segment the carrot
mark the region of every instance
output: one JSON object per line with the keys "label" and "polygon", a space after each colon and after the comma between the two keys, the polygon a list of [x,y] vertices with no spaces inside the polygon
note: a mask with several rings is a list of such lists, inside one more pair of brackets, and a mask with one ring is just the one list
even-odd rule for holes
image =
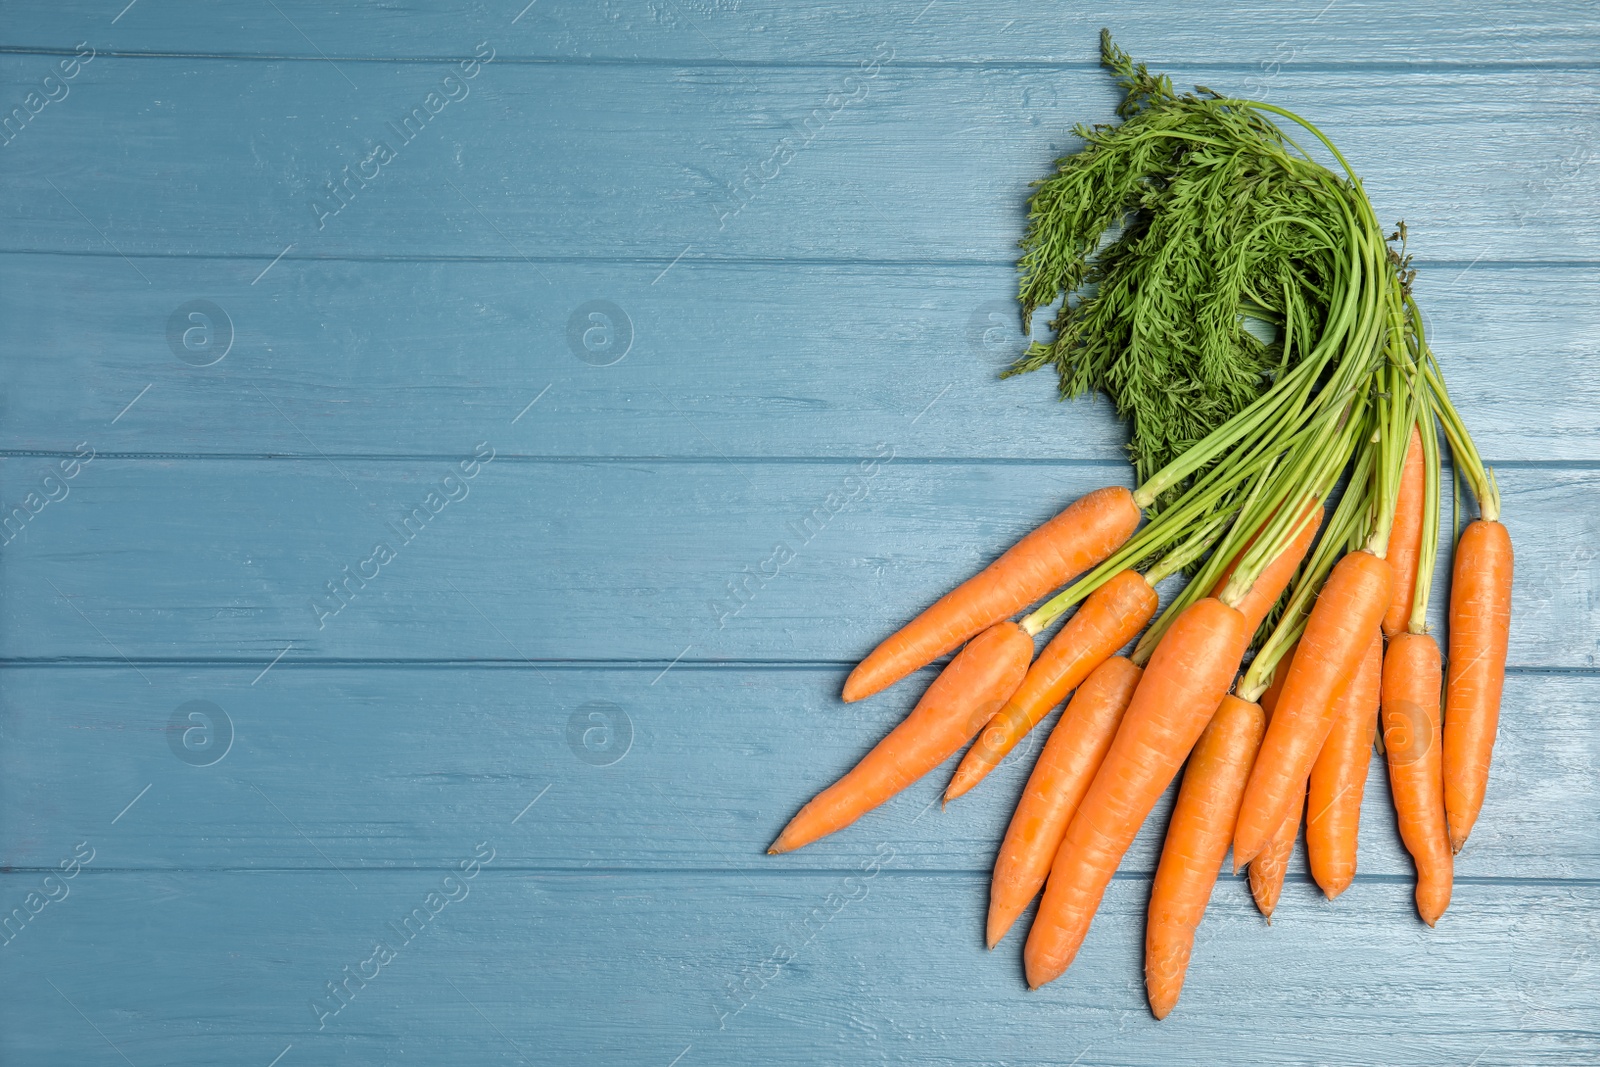
{"label": "carrot", "polygon": [[1126,569],[1095,591],[1054,637],[1030,668],[1020,688],[981,732],[977,743],[966,753],[945,793],[946,803],[964,794],[978,784],[1038,722],[1111,655],[1134,637],[1155,612],[1159,597],[1142,574]]}
{"label": "carrot", "polygon": [[1411,614],[1413,591],[1418,575],[1418,564],[1423,538],[1425,473],[1423,447],[1419,429],[1413,424],[1404,461],[1386,555],[1394,571],[1394,578],[1389,605],[1382,623],[1383,636],[1391,637],[1405,629]]}
{"label": "carrot", "polygon": [[[1260,625],[1284,591],[1307,552],[1321,526],[1325,512],[1314,500],[1308,502],[1296,536],[1262,571],[1238,605],[1238,610],[1244,614],[1252,632]],[[1213,587],[1211,595],[1220,597],[1244,554],[1254,543],[1260,529],[1239,551]],[[1274,517],[1269,514],[1263,525]]]}
{"label": "carrot", "polygon": [[1195,931],[1204,913],[1229,845],[1247,777],[1266,725],[1260,706],[1229,694],[1224,698],[1191,753],[1165,839],[1150,898],[1146,932],[1145,977],[1150,1007],[1157,1020],[1165,1018],[1177,1003],[1193,947]]}
{"label": "carrot", "polygon": [[1460,852],[1482,807],[1497,727],[1509,635],[1513,553],[1508,531],[1500,522],[1477,520],[1468,525],[1458,542],[1453,570],[1449,625],[1449,667],[1443,730],[1444,795],[1452,850]]}
{"label": "carrot", "polygon": [[1299,792],[1299,803],[1291,805],[1282,822],[1269,838],[1266,844],[1248,866],[1248,881],[1252,896],[1261,914],[1270,922],[1283,887],[1290,858],[1298,836],[1305,803],[1306,792],[1303,787]]}
{"label": "carrot", "polygon": [[[1266,847],[1250,865],[1248,881],[1252,896],[1259,910],[1269,922],[1280,894],[1289,859],[1298,830],[1301,816],[1300,808],[1291,808],[1290,813],[1274,832]],[[1278,662],[1270,686],[1262,695],[1259,702],[1269,724],[1274,713],[1299,645],[1298,640],[1290,645]]]}
{"label": "carrot", "polygon": [[1242,613],[1209,596],[1195,602],[1179,615],[1153,653],[1111,747],[1070,824],[1056,856],[1024,953],[1027,981],[1035,988],[1061,975],[1077,953],[1108,882],[1143,821],[1174,776],[1227,691],[1252,634]]}
{"label": "carrot", "polygon": [[974,635],[1013,614],[1111,554],[1136,529],[1142,515],[1129,489],[1114,485],[1087,494],[1023,538],[980,573],[950,592],[871,652],[847,677],[842,698],[849,703],[871,696],[955,648]]}
{"label": "carrot", "polygon": [[987,944],[992,950],[1043,886],[1064,833],[1112,743],[1143,671],[1124,656],[1113,656],[1097,667],[1072,697],[1046,743],[1013,814],[995,864],[991,886],[986,932]]}
{"label": "carrot", "polygon": [[847,826],[933,769],[968,742],[1020,685],[1033,651],[1033,637],[1014,622],[1002,622],[990,627],[967,644],[926,691],[912,712],[847,774],[800,809],[769,849],[770,854],[792,851]]}
{"label": "carrot", "polygon": [[1311,612],[1252,773],[1235,832],[1234,859],[1236,870],[1254,859],[1284,819],[1308,777],[1316,757],[1331,728],[1335,704],[1354,675],[1388,604],[1393,572],[1386,561],[1367,550],[1348,553],[1334,566]]}
{"label": "carrot", "polygon": [[1307,803],[1306,846],[1313,878],[1331,900],[1351,885],[1356,867],[1360,811],[1377,725],[1383,655],[1382,635],[1374,633],[1357,672],[1338,704],[1332,729],[1311,771]]}
{"label": "carrot", "polygon": [[1440,714],[1441,658],[1438,646],[1431,636],[1406,632],[1392,639],[1383,665],[1382,694],[1383,731],[1391,784],[1401,837],[1417,868],[1416,902],[1421,918],[1432,927],[1449,904],[1453,875],[1453,856],[1447,827],[1443,791]]}

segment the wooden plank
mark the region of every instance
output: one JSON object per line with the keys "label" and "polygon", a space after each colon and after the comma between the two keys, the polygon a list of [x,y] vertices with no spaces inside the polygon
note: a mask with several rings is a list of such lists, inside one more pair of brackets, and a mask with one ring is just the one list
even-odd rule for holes
{"label": "wooden plank", "polygon": [[[7,669],[0,678],[0,867],[51,868],[64,842],[101,837],[113,815],[134,804],[114,827],[116,866],[176,870],[210,868],[370,870],[445,866],[490,811],[525,812],[526,830],[502,846],[502,865],[537,869],[732,869],[767,875],[855,866],[885,838],[896,843],[902,868],[986,873],[1049,723],[969,798],[937,808],[954,761],[852,828],[791,856],[768,857],[763,850],[803,801],[847,769],[907,712],[932,676],[931,670],[858,707],[837,700],[841,669],[581,669],[299,668],[281,663],[262,677],[259,668]],[[1600,839],[1591,820],[1558,814],[1600,808],[1600,786],[1592,772],[1600,747],[1592,724],[1600,713],[1600,676],[1516,674],[1510,678],[1486,812],[1458,863],[1461,878],[1600,878]],[[1409,879],[1413,868],[1396,835],[1385,771],[1375,759],[1365,795],[1359,876]],[[1123,863],[1125,871],[1148,875],[1156,867],[1170,794]],[[1302,852],[1294,877],[1307,878]]]}
{"label": "wooden plank", "polygon": [[[35,115],[6,148],[11,195],[0,210],[8,248],[138,256],[249,253],[265,267],[273,258],[339,257],[490,256],[526,263],[528,286],[544,285],[550,260],[602,257],[648,259],[664,267],[680,256],[1012,261],[1027,189],[1073,141],[1072,123],[1110,120],[1117,95],[1109,78],[1091,69],[878,66],[872,77],[844,68],[489,65],[441,98],[445,66],[366,64],[357,90],[326,65],[291,61],[101,56],[80,71],[72,95]],[[1307,113],[1337,142],[1363,177],[1381,219],[1407,218],[1422,260],[1600,261],[1600,191],[1581,177],[1596,145],[1600,94],[1589,71],[1351,71],[1285,71],[1269,86],[1273,102]],[[0,99],[21,98],[40,79],[43,56],[0,55]],[[1186,76],[1226,89],[1241,72],[1196,66]],[[422,132],[396,136],[401,118],[424,106],[438,112],[413,126]],[[295,274],[279,265],[270,277],[273,288],[293,286]],[[239,100],[272,101],[241,122]]]}
{"label": "wooden plank", "polygon": [[[470,438],[453,457],[395,461],[130,460],[100,456],[66,482],[50,476],[62,459],[23,456],[0,461],[0,496],[15,527],[0,590],[0,643],[7,659],[236,659],[263,665],[290,645],[294,659],[365,658],[443,660],[852,661],[1069,501],[1128,475],[1123,466],[896,460],[892,437],[876,456],[841,462],[493,460],[462,480],[457,464],[473,464]],[[1592,547],[1600,536],[1593,470],[1511,466],[1499,472],[1507,521],[1520,555],[1510,656],[1517,667],[1595,667],[1600,574]],[[507,418],[484,429],[485,453],[517,435]],[[1442,568],[1433,598],[1438,627],[1446,597]]]}
{"label": "wooden plank", "polygon": [[[487,866],[445,890],[444,871],[364,874],[354,887],[332,872],[95,872],[114,862],[115,844],[97,839],[95,860],[11,942],[0,988],[0,1054],[15,1062],[210,1064],[288,1062],[610,1063],[815,1065],[823,1048],[835,1062],[1121,1064],[1237,1061],[1242,1033],[1258,1062],[1442,1063],[1567,1067],[1599,1057],[1592,990],[1600,892],[1594,884],[1463,884],[1437,930],[1422,927],[1402,883],[1359,885],[1333,907],[1318,907],[1291,885],[1285,920],[1264,927],[1241,885],[1231,877],[1215,893],[1177,1012],[1162,1024],[1150,1019],[1141,987],[1144,881],[1115,881],[1082,953],[1068,976],[1032,995],[1023,987],[1014,941],[989,954],[978,937],[986,887],[972,875],[899,875],[894,851],[876,868],[758,881],[720,874],[520,874]],[[328,1016],[312,1009],[328,983],[363,965],[380,939],[394,954]],[[512,838],[497,812],[458,846],[462,860]],[[0,875],[5,902],[20,902],[41,880],[35,872]],[[390,925],[450,893],[406,941]]]}
{"label": "wooden plank", "polygon": [[514,56],[541,59],[724,59],[732,62],[789,61],[853,62],[858,52],[886,39],[919,62],[1084,64],[1093,60],[1099,27],[1108,25],[1137,57],[1164,68],[1199,62],[1238,63],[1263,80],[1283,65],[1403,63],[1422,67],[1466,63],[1592,65],[1599,41],[1592,8],[1580,2],[1453,5],[1436,1],[1401,7],[1357,1],[1328,7],[1324,0],[1284,4],[1255,0],[1192,14],[1162,5],[1128,7],[1099,2],[1066,10],[1042,1],[1000,3],[995,0],[927,8],[921,3],[863,6],[828,0],[799,8],[766,0],[695,0],[596,7],[576,0],[542,0],[536,5],[462,0],[403,8],[362,9],[360,20],[311,0],[280,0],[276,8],[208,6],[183,13],[156,8],[108,13],[102,5],[68,3],[17,11],[8,20],[7,43],[26,48],[70,48],[86,37],[105,50],[343,58],[459,56],[486,35]]}
{"label": "wooden plank", "polygon": [[[861,456],[893,432],[898,455],[1120,461],[1125,430],[1102,400],[1057,405],[1052,372],[999,383],[995,377],[1023,347],[1013,297],[1014,273],[1006,266],[681,263],[663,278],[657,264],[565,264],[545,268],[555,284],[530,286],[523,263],[281,262],[258,286],[256,260],[164,259],[142,261],[149,285],[116,257],[0,255],[0,318],[12,325],[11,344],[32,357],[0,363],[0,449],[67,451],[84,439],[103,452],[297,455],[436,455],[450,452],[488,425],[506,423],[532,400],[505,451],[535,456]],[[1417,287],[1459,407],[1490,462],[1600,459],[1600,270],[1506,267],[1425,269]],[[583,309],[597,299],[614,305],[596,325]],[[195,300],[211,301],[221,312],[193,310]]]}

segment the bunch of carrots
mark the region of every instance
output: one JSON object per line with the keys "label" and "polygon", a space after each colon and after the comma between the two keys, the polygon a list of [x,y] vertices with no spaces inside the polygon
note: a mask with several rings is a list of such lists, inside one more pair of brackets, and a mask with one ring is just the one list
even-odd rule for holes
{"label": "bunch of carrots", "polygon": [[[1342,228],[1324,234],[1329,252],[1326,314],[1288,318],[1280,374],[1254,398],[1134,489],[1104,487],[1077,500],[878,646],[846,679],[844,700],[865,700],[952,651],[956,653],[907,717],[845,776],[818,794],[790,821],[768,851],[787,853],[854,823],[971,743],[945,791],[946,803],[974,789],[1054,707],[1067,702],[1032,771],[995,861],[985,935],[995,947],[1034,898],[1043,894],[1023,952],[1028,985],[1037,989],[1070,967],[1113,874],[1146,818],[1181,770],[1182,778],[1150,896],[1144,965],[1150,1008],[1161,1019],[1176,1006],[1201,918],[1230,847],[1261,911],[1270,918],[1303,817],[1312,876],[1331,900],[1353,882],[1362,795],[1375,744],[1384,754],[1403,843],[1415,862],[1417,912],[1432,927],[1450,903],[1453,864],[1483,806],[1507,654],[1513,555],[1496,484],[1452,404],[1412,293],[1409,262],[1384,234],[1353,172],[1317,128],[1279,107],[1212,96],[1207,107],[1278,115],[1304,127],[1335,155],[1347,181],[1302,156],[1293,162]],[[1441,452],[1447,446],[1480,511],[1455,541],[1446,658],[1425,625],[1441,524]],[[1180,572],[1191,578],[1163,609],[1155,586]],[[1077,607],[1036,657],[1036,638]]]}

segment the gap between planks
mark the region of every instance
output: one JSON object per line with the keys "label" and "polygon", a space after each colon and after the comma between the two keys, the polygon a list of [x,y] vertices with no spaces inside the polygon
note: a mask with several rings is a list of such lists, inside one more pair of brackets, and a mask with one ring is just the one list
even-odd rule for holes
{"label": "gap between planks", "polygon": [[[704,56],[669,57],[621,56],[519,55],[496,53],[495,64],[552,67],[627,67],[643,69],[820,70],[857,70],[858,60],[800,59],[744,59]],[[1324,74],[1348,73],[1497,74],[1512,72],[1580,72],[1600,70],[1600,62],[1543,60],[1479,61],[1379,61],[1295,62],[1295,73]],[[392,64],[397,65],[443,65],[473,58],[468,53],[394,56],[137,49],[97,51],[96,56],[129,60],[174,60],[219,62]],[[897,59],[894,67],[903,70],[929,70],[1097,72],[1103,68],[1097,60]],[[1174,58],[1144,60],[1150,65],[1182,70],[1258,74],[1261,62],[1185,61]],[[73,46],[0,45],[0,55],[49,57],[77,55]]]}

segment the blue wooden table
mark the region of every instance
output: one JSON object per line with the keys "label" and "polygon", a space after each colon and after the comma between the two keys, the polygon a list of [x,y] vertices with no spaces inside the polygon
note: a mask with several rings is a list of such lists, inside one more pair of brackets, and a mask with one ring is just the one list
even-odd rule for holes
{"label": "blue wooden table", "polygon": [[[1600,200],[1600,14],[1592,3],[1378,2],[1062,5],[1025,0],[781,3],[764,0],[443,0],[427,3],[109,1],[11,5],[0,22],[0,520],[0,1063],[13,1064],[987,1064],[1315,1063],[1508,1065],[1600,1063]],[[1414,919],[1411,872],[1374,764],[1356,885],[1330,905],[1297,860],[1270,929],[1233,876],[1219,882],[1178,1012],[1158,1025],[1144,1006],[1140,948],[1161,811],[1123,865],[1076,967],[1053,986],[1026,992],[1016,934],[991,955],[981,947],[989,864],[1037,742],[972,796],[940,811],[941,772],[851,829],[790,857],[762,851],[799,804],[883,735],[931,674],[856,706],[836,699],[847,666],[905,618],[1085,489],[1130,478],[1106,402],[1058,404],[1049,378],[996,379],[1016,349],[1013,258],[1028,184],[1073,146],[1072,123],[1110,120],[1117,95],[1094,56],[1099,26],[1173,79],[1269,99],[1313,117],[1345,148],[1384,219],[1408,221],[1430,324],[1463,413],[1499,474],[1519,561],[1505,715],[1484,819],[1459,862],[1454,906],[1434,931]]]}

